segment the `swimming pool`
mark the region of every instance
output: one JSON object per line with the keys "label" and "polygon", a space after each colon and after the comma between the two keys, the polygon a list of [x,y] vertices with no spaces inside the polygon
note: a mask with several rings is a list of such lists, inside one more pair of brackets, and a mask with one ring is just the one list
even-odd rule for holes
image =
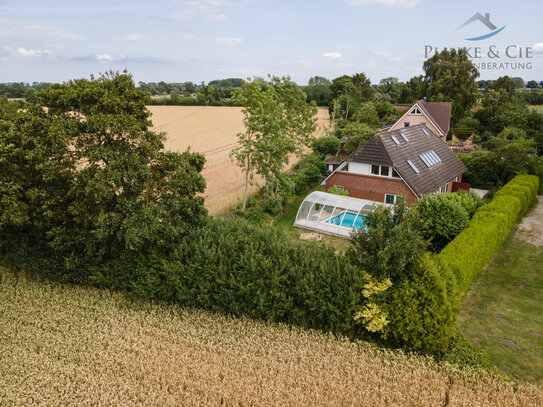
{"label": "swimming pool", "polygon": [[357,214],[352,212],[343,212],[327,220],[326,223],[328,223],[348,228],[352,228],[356,230],[361,228],[365,224],[366,216],[361,214]]}

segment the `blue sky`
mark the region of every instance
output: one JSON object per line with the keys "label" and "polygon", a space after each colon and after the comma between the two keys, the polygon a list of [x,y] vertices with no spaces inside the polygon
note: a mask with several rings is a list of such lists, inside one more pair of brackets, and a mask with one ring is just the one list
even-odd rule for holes
{"label": "blue sky", "polygon": [[[422,73],[425,46],[442,47],[479,46],[485,55],[492,44],[503,58],[483,61],[504,62],[504,50],[511,45],[534,48],[532,59],[505,59],[509,62],[531,63],[532,69],[491,69],[481,71],[481,79],[493,79],[505,74],[543,81],[543,30],[540,23],[543,7],[541,0],[518,1],[364,0],[316,0],[312,1],[254,0],[225,0],[101,1],[21,1],[1,0],[0,5],[0,82],[64,81],[105,71],[128,69],[135,81],[200,82],[219,78],[276,75],[289,75],[300,84],[305,84],[309,77],[316,75],[332,78],[345,74],[365,72],[375,84],[382,78],[392,76],[405,80]],[[466,38],[490,33],[489,29],[478,21],[460,30],[455,30],[476,12],[489,13],[491,22],[499,28],[505,25],[505,29],[494,37],[480,41],[467,41]]]}

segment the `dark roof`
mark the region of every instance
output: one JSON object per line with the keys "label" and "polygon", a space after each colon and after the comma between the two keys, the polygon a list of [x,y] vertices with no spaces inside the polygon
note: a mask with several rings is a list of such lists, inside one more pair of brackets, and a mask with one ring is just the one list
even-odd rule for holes
{"label": "dark roof", "polygon": [[327,164],[341,164],[345,159],[345,157],[343,156],[338,155],[336,156],[326,156],[324,162]]}
{"label": "dark roof", "polygon": [[[435,191],[466,171],[466,167],[443,141],[424,124],[420,124],[381,134],[377,136],[397,171],[405,181],[418,196]],[[423,162],[419,155],[432,150],[433,150],[442,161],[429,167]],[[411,161],[419,171],[418,174],[412,169],[407,160]],[[409,141],[405,141],[400,133],[404,134]],[[428,136],[422,131],[423,127],[428,132]],[[399,144],[394,141],[391,136],[395,136]]]}
{"label": "dark roof", "polygon": [[392,162],[379,137],[379,135],[376,135],[368,141],[360,148],[347,157],[346,161],[364,163],[369,163],[379,165],[392,165]]}
{"label": "dark roof", "polygon": [[417,103],[423,110],[426,115],[430,118],[443,134],[447,134],[450,128],[450,120],[452,105],[450,102],[427,102],[423,100],[419,100]]}

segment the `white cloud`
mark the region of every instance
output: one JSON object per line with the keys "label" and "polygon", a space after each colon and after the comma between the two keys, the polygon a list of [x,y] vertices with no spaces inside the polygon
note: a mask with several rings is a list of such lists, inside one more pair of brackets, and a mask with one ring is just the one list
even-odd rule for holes
{"label": "white cloud", "polygon": [[532,46],[533,52],[537,54],[543,54],[543,42],[538,42]]}
{"label": "white cloud", "polygon": [[338,52],[326,52],[322,54],[324,55],[323,56],[327,58],[333,59],[337,59],[341,58],[342,54]]}
{"label": "white cloud", "polygon": [[38,35],[55,37],[59,38],[68,39],[79,39],[83,38],[81,35],[61,30],[55,27],[51,26],[32,25],[30,26],[24,26],[23,28]]}
{"label": "white cloud", "polygon": [[108,54],[98,54],[95,56],[95,60],[99,62],[111,63],[112,62],[118,61],[123,59],[123,56],[115,56]]}
{"label": "white cloud", "polygon": [[416,6],[421,2],[418,0],[345,0],[349,6],[360,6],[375,5],[387,7],[412,8]]}
{"label": "white cloud", "polygon": [[243,39],[239,37],[216,37],[215,36],[214,41],[223,44],[230,45],[234,45],[239,44],[243,42]]}
{"label": "white cloud", "polygon": [[16,49],[6,46],[3,49],[3,55],[15,59],[30,59],[47,58],[51,58],[56,57],[54,53],[48,50],[31,49],[27,49],[20,47]]}

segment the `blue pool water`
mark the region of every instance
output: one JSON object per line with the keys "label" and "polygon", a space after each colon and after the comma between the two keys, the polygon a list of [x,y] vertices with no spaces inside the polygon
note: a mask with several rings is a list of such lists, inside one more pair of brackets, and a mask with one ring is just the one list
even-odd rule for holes
{"label": "blue pool water", "polygon": [[349,228],[352,228],[356,230],[363,226],[366,219],[366,215],[358,214],[350,212],[343,212],[326,221],[326,223],[329,223]]}

